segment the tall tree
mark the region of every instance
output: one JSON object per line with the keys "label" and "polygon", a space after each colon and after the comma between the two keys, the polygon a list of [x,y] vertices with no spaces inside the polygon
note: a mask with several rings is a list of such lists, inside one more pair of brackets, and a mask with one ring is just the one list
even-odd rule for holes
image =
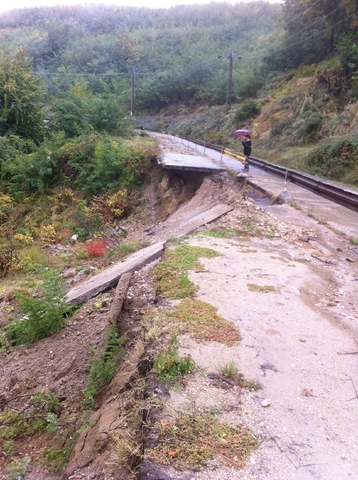
{"label": "tall tree", "polygon": [[0,52],[0,135],[13,134],[23,138],[31,139],[37,142],[41,141],[43,135],[44,119],[43,107],[42,102],[44,94],[41,83],[41,79],[35,76],[32,70],[31,61],[26,55],[26,50],[23,48],[16,52],[7,54]]}
{"label": "tall tree", "polygon": [[296,67],[303,63],[312,63],[320,61],[328,55],[336,51],[338,47],[344,40],[351,27],[354,15],[357,10],[357,0],[285,0],[283,8],[283,25],[286,32],[284,40],[284,51],[280,56],[282,65],[292,67]]}

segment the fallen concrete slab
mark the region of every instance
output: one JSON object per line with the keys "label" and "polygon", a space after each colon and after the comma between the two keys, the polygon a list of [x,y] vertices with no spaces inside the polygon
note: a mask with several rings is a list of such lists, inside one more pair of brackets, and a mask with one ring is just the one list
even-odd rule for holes
{"label": "fallen concrete slab", "polygon": [[133,253],[122,261],[92,277],[88,280],[78,285],[68,292],[67,296],[67,300],[69,303],[74,305],[79,304],[97,295],[98,293],[116,285],[122,274],[136,270],[141,268],[152,261],[158,258],[162,255],[164,248],[164,242],[160,242]]}
{"label": "fallen concrete slab", "polygon": [[164,223],[150,227],[147,231],[149,235],[154,235],[158,238],[163,239],[168,239],[173,235],[176,237],[181,237],[190,234],[200,227],[213,221],[232,210],[235,208],[227,204],[209,205],[202,206],[200,209],[192,210],[188,210],[188,205],[181,207],[168,218]]}
{"label": "fallen concrete slab", "polygon": [[223,204],[219,204],[214,206],[208,207],[204,207],[199,211],[194,212],[191,214],[173,224],[173,228],[172,233],[176,236],[181,237],[181,236],[190,234],[195,231],[199,227],[205,225],[213,221],[232,210],[234,207],[230,205]]}
{"label": "fallen concrete slab", "polygon": [[209,158],[204,156],[194,155],[189,155],[174,153],[165,153],[158,158],[158,162],[163,168],[168,169],[191,171],[194,171],[214,173],[222,172],[226,170],[225,166],[220,166],[213,160]]}

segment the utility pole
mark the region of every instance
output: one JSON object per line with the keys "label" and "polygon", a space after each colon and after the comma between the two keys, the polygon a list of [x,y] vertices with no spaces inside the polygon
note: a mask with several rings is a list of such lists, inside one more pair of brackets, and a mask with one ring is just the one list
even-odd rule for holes
{"label": "utility pole", "polygon": [[[229,63],[228,80],[227,85],[226,106],[226,113],[227,115],[229,111],[231,106],[232,88],[232,83],[233,63],[233,59],[237,59],[239,60],[243,57],[239,56],[234,56],[232,50],[230,54],[227,58],[229,59]],[[222,58],[222,56],[220,56],[216,58]]]}
{"label": "utility pole", "polygon": [[131,79],[131,116],[135,115],[134,114],[134,106],[135,96],[134,83],[135,75],[134,68],[132,68]]}
{"label": "utility pole", "polygon": [[130,115],[132,116],[134,115],[135,105],[135,75],[150,76],[154,76],[154,74],[139,73],[138,71],[136,74],[134,67],[132,68],[131,77],[131,111]]}
{"label": "utility pole", "polygon": [[231,106],[232,86],[232,80],[233,60],[233,53],[232,50],[228,58],[229,60],[229,65],[228,80],[227,87],[226,106],[226,113],[227,115]]}

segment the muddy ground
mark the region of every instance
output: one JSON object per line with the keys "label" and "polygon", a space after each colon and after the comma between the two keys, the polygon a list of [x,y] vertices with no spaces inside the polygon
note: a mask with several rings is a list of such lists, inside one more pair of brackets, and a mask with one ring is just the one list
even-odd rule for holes
{"label": "muddy ground", "polygon": [[[223,228],[237,233],[233,238],[213,238],[198,231],[187,240],[189,244],[209,247],[221,253],[220,257],[202,260],[203,270],[189,272],[189,277],[199,288],[198,297],[218,308],[218,313],[235,325],[243,337],[241,343],[231,348],[214,342],[198,344],[185,335],[180,337],[180,353],[192,355],[201,370],[188,376],[185,388],[163,393],[164,404],[159,416],[166,420],[188,403],[215,407],[221,420],[234,425],[241,423],[247,424],[259,442],[242,471],[224,467],[217,457],[199,472],[181,472],[154,465],[146,459],[135,475],[142,479],[245,479],[316,479],[333,480],[358,477],[358,436],[354,418],[358,418],[358,308],[357,304],[358,252],[342,231],[339,235],[326,223],[322,224],[302,211],[283,204],[260,209],[250,197],[255,192],[250,186],[237,183],[227,175],[216,177],[165,175],[154,168],[156,173],[150,180],[144,193],[145,205],[123,224],[130,238],[139,239],[144,246],[170,236],[170,226],[165,227],[165,218],[179,209],[181,215],[188,214],[199,203],[227,202],[235,207],[233,211],[201,230]],[[150,265],[133,275],[119,324],[121,331],[127,334],[126,356],[114,379],[96,398],[96,411],[83,411],[82,401],[92,350],[101,347],[114,291],[110,290],[82,305],[62,331],[33,345],[13,349],[0,355],[0,399],[2,404],[23,409],[34,392],[49,390],[60,396],[59,429],[56,434],[39,433],[31,438],[17,441],[10,452],[3,451],[0,461],[1,479],[10,478],[6,467],[13,457],[31,459],[23,478],[28,480],[93,478],[121,479],[129,478],[128,470],[120,465],[119,434],[137,413],[144,395],[151,396],[150,388],[158,389],[142,359],[148,357],[148,347],[142,337],[141,322],[148,309],[169,308],[155,293],[150,272],[154,265]],[[210,375],[231,360],[247,378],[262,383],[262,390],[252,391],[235,386],[225,390],[212,381]],[[62,449],[65,441],[81,429],[65,472],[55,472],[43,463],[44,451],[57,435],[55,449]],[[80,277],[69,271],[64,272],[69,288],[92,274],[89,263]],[[188,154],[185,148],[162,139],[163,148]],[[11,300],[4,295],[1,306],[2,321],[6,320]],[[251,290],[250,285],[273,287],[266,292]],[[140,449],[132,458],[134,468],[143,453]],[[138,437],[146,446],[146,440],[138,429]],[[82,430],[85,421],[91,426]]]}

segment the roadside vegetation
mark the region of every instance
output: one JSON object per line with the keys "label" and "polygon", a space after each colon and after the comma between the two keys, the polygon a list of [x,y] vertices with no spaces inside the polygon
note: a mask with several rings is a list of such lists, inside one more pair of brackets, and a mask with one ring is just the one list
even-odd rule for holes
{"label": "roadside vegetation", "polygon": [[[241,341],[241,336],[234,324],[218,315],[216,307],[195,298],[196,289],[189,279],[190,270],[202,268],[199,262],[200,257],[210,258],[220,255],[214,250],[182,244],[171,239],[171,244],[177,245],[167,250],[164,258],[153,271],[154,284],[157,291],[163,297],[174,299],[181,299],[179,303],[156,313],[150,311],[143,323],[144,340],[149,344],[155,341],[163,345],[156,354],[153,360],[153,371],[157,373],[160,380],[175,388],[188,384],[184,376],[196,374],[202,375],[190,355],[179,356],[179,341],[181,335],[186,334],[198,343],[214,341],[231,347]],[[179,470],[197,470],[207,465],[208,461],[215,457],[225,464],[237,469],[242,469],[251,449],[257,445],[257,441],[243,425],[233,427],[219,420],[220,410],[198,408],[194,404],[177,412],[173,421],[159,421],[151,427],[151,432],[156,431],[160,440],[146,451],[145,458],[160,464],[171,465]],[[254,390],[260,388],[259,384],[245,379],[238,371],[235,364],[218,366],[218,375],[230,379],[233,385]],[[223,230],[213,235],[227,236]]]}
{"label": "roadside vegetation", "polygon": [[235,427],[220,422],[213,412],[195,408],[180,412],[173,423],[165,422],[160,425],[161,436],[163,440],[160,445],[154,447],[148,451],[148,457],[160,464],[171,465],[180,470],[199,470],[206,465],[209,460],[216,456],[225,464],[236,469],[242,469],[250,452],[258,443],[247,428],[242,425]]}

